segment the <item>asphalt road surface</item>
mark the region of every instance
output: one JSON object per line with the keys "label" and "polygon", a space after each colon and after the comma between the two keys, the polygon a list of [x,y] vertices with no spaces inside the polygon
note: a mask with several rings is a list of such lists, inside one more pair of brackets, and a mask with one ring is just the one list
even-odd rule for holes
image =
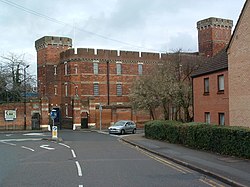
{"label": "asphalt road surface", "polygon": [[[0,133],[0,187],[28,187],[32,186],[45,187],[100,187],[148,187],[185,186],[198,187],[217,186],[221,187],[226,185],[213,179],[164,159],[152,154],[139,149],[121,141],[119,136],[110,135],[104,132],[104,133],[85,131],[69,131],[64,130],[58,132],[58,136],[62,138],[63,142],[56,142],[43,140],[51,137],[51,133],[14,133],[8,132],[4,133]],[[127,136],[134,136],[129,134]]]}

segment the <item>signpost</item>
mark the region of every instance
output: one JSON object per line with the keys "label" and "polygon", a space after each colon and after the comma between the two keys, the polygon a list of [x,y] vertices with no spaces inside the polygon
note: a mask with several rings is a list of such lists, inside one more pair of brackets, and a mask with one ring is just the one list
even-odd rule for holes
{"label": "signpost", "polygon": [[52,139],[57,139],[58,138],[57,131],[57,126],[54,125],[54,121],[57,116],[57,111],[54,109],[52,109],[51,113],[50,111],[50,116],[53,122],[52,129]]}
{"label": "signpost", "polygon": [[100,115],[100,132],[102,129],[102,107],[101,102],[99,107]]}

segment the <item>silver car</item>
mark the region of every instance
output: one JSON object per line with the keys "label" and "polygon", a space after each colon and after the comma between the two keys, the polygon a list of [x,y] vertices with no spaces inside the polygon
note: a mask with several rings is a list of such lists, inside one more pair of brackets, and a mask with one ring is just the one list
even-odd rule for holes
{"label": "silver car", "polygon": [[112,134],[110,133],[118,134],[122,134],[122,135],[126,133],[131,133],[135,134],[136,132],[136,125],[133,121],[125,120],[120,120],[122,121],[118,121],[113,125],[108,128],[109,133]]}

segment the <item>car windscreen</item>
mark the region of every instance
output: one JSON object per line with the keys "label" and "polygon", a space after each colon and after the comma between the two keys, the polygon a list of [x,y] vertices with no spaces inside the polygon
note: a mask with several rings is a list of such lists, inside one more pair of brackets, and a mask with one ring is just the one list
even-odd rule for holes
{"label": "car windscreen", "polygon": [[122,126],[127,122],[123,121],[119,121],[117,122],[112,126]]}

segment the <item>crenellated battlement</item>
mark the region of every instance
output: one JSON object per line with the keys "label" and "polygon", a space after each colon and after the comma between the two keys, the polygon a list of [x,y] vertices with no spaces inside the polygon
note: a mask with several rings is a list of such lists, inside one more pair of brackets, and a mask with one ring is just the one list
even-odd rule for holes
{"label": "crenellated battlement", "polygon": [[157,61],[161,59],[162,54],[158,53],[143,52],[141,53],[137,51],[120,51],[116,50],[98,49],[97,50],[90,48],[81,48],[73,49],[73,48],[67,50],[63,52],[61,52],[60,57],[61,61],[66,61],[69,59],[99,59],[108,60],[106,59],[113,60],[133,60],[138,61],[142,60],[153,61]]}
{"label": "crenellated battlement", "polygon": [[41,49],[45,48],[49,45],[65,46],[72,47],[72,39],[67,37],[61,37],[49,36],[45,36],[35,41],[35,47],[37,51]]}
{"label": "crenellated battlement", "polygon": [[202,20],[197,22],[197,28],[198,30],[203,29],[205,29],[211,27],[219,27],[231,29],[233,26],[233,21],[228,19],[224,19],[220,18],[210,17],[210,18]]}

